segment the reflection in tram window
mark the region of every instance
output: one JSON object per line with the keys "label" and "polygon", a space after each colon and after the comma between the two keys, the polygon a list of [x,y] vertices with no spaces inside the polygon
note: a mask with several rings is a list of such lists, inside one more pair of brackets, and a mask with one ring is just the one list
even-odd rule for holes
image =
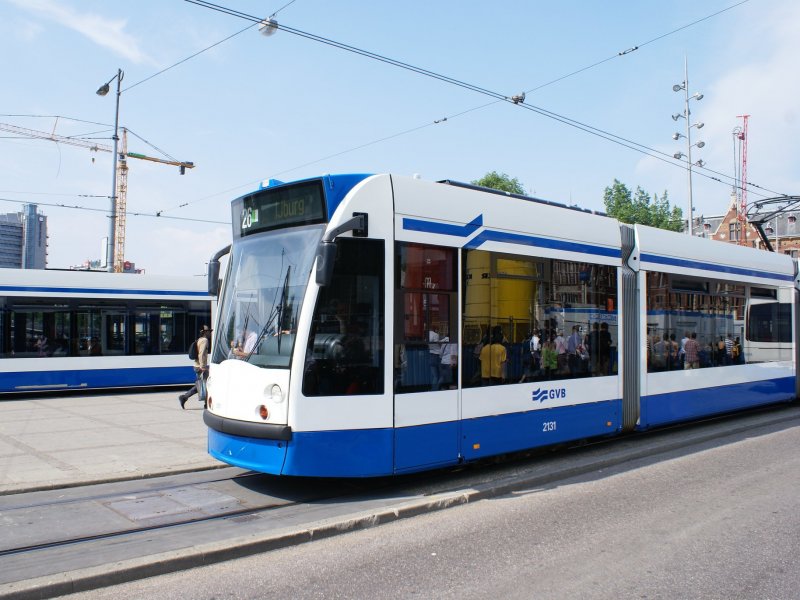
{"label": "reflection in tram window", "polygon": [[[702,368],[733,366],[750,363],[791,360],[791,319],[790,304],[778,302],[777,290],[685,276],[678,276],[650,271],[647,275],[647,364],[649,372],[680,370],[687,368],[686,347],[688,340],[696,339],[697,367]],[[695,352],[694,344],[690,342],[692,359]]]}
{"label": "reflection in tram window", "polygon": [[[473,250],[463,252],[463,288],[462,385],[468,387],[486,385],[487,380],[494,385],[546,380],[614,375],[618,372],[617,275],[614,267],[586,263]],[[482,363],[499,355],[498,344],[506,351],[502,370]]]}
{"label": "reflection in tram window", "polygon": [[408,243],[397,243],[395,254],[396,275],[395,290],[395,306],[402,306],[402,310],[396,310],[394,360],[394,388],[397,393],[446,390],[457,387],[459,342],[457,315],[457,252],[454,248]]}
{"label": "reflection in tram window", "polygon": [[193,339],[201,324],[209,323],[208,309],[198,303],[196,308],[157,305],[132,307],[100,300],[90,305],[82,301],[74,304],[54,303],[38,300],[34,306],[29,299],[2,298],[0,305],[0,356],[7,358],[102,356],[181,354],[186,353],[187,339]]}
{"label": "reflection in tram window", "polygon": [[384,322],[384,302],[383,279],[384,263],[383,242],[373,240],[344,238],[337,241],[337,254],[331,284],[320,289],[313,317],[305,361],[302,392],[306,396],[382,394],[383,390]]}

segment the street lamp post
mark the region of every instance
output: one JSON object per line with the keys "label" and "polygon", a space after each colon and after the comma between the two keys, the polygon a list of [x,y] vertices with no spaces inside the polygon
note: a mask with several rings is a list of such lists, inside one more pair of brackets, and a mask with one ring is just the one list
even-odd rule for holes
{"label": "street lamp post", "polygon": [[113,142],[112,177],[112,187],[109,226],[108,242],[106,252],[107,272],[113,272],[115,259],[114,253],[115,245],[116,223],[117,195],[117,172],[118,150],[119,135],[118,134],[119,119],[120,85],[125,73],[119,68],[118,73],[102,86],[98,89],[96,93],[101,96],[107,95],[110,90],[110,85],[112,81],[117,80],[116,89],[116,103]]}
{"label": "street lamp post", "polygon": [[[689,88],[688,79],[688,59],[685,57],[685,78],[682,84],[677,84],[673,85],[673,91],[678,92],[682,90],[685,92],[685,106],[683,114],[672,115],[673,120],[676,121],[681,117],[685,119],[686,123],[686,135],[675,133],[672,138],[677,140],[681,137],[685,137],[687,141],[687,150],[685,156],[681,151],[673,155],[677,159],[685,157],[687,162],[688,192],[688,216],[687,220],[688,224],[687,232],[691,237],[693,234],[693,208],[692,185],[692,168],[694,164],[691,157],[691,150],[694,146],[701,148],[705,145],[703,141],[692,145],[691,138],[691,130],[693,126],[699,129],[703,127],[704,123],[691,123],[689,103],[690,99],[701,100],[704,94],[696,93],[690,96],[688,93]],[[703,167],[702,161],[698,161],[697,166]]]}
{"label": "street lamp post", "polygon": [[774,248],[775,253],[779,253],[779,235],[778,228],[779,224],[778,220],[780,215],[776,215],[775,218],[775,250]]}

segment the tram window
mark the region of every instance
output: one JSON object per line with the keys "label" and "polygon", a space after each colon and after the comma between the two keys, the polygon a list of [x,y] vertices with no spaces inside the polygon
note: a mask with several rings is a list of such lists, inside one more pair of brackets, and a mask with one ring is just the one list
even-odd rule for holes
{"label": "tram window", "polygon": [[17,307],[4,313],[3,355],[16,358],[33,357],[68,356],[73,352],[70,312],[60,307],[52,305],[48,307],[39,306],[33,307]]}
{"label": "tram window", "polygon": [[382,241],[352,238],[337,239],[337,254],[331,284],[320,288],[312,321],[305,361],[302,389],[305,396],[353,395],[383,394],[384,334],[384,246]]}
{"label": "tram window", "polygon": [[770,342],[791,343],[791,305],[774,302],[768,302],[761,304],[756,304],[749,307],[747,340],[751,342]]}
{"label": "tram window", "polygon": [[[185,353],[187,348],[185,333],[186,314],[182,311],[176,310],[166,310],[162,309],[160,322],[161,350],[161,354],[172,353]],[[195,331],[199,331],[199,326]]]}
{"label": "tram window", "polygon": [[101,343],[102,329],[101,325],[102,321],[102,316],[100,310],[96,308],[80,307],[76,315],[78,342],[78,353],[82,356],[97,356],[102,355],[102,347]]}
{"label": "tram window", "polygon": [[465,387],[580,377],[614,375],[617,371],[617,270],[611,266],[474,250],[465,252],[463,263],[463,305],[462,382]]}
{"label": "tram window", "polygon": [[[682,276],[678,279],[669,274],[648,271],[646,296],[647,310],[647,365],[649,373],[685,369],[691,361],[693,369],[726,366],[744,363],[746,358],[742,348],[742,338],[745,307],[745,287],[741,285]],[[697,348],[691,348],[687,359],[686,342],[694,336]]]}
{"label": "tram window", "polygon": [[102,316],[104,325],[103,330],[103,339],[100,341],[103,348],[103,354],[116,355],[122,355],[126,354],[126,312],[108,312],[104,311]]}
{"label": "tram window", "polygon": [[433,391],[456,388],[458,384],[458,374],[457,370],[459,343],[457,316],[457,251],[453,248],[418,244],[398,243],[395,250],[395,310],[393,362],[394,366],[394,388],[397,393]]}
{"label": "tram window", "polygon": [[11,312],[6,307],[6,302],[4,298],[0,298],[0,357],[9,357],[11,354],[11,338],[10,334],[11,328]]}
{"label": "tram window", "polygon": [[[210,323],[208,311],[202,303],[189,303],[185,305],[141,307],[131,310],[121,304],[100,300],[89,303],[84,300],[71,304],[44,301],[32,302],[27,299],[0,299],[0,356],[9,358],[42,357],[123,355],[129,352],[137,354],[186,353],[186,338],[195,335],[202,325]],[[125,332],[134,327],[138,335],[131,342],[131,348]]]}

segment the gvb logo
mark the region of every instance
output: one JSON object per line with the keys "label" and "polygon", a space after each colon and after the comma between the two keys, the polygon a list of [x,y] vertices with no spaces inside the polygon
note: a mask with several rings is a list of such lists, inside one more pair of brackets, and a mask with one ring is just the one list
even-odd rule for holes
{"label": "gvb logo", "polygon": [[566,388],[546,389],[540,388],[532,392],[532,401],[541,403],[548,399],[562,399],[566,398]]}

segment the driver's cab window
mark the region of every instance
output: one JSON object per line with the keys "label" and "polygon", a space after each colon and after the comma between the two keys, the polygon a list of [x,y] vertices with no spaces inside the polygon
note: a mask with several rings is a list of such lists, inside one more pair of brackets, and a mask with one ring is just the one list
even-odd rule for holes
{"label": "driver's cab window", "polygon": [[384,316],[384,246],[382,241],[353,238],[342,238],[337,241],[337,253],[331,284],[320,288],[313,317],[306,356],[303,380],[303,395],[310,396],[383,394]]}

